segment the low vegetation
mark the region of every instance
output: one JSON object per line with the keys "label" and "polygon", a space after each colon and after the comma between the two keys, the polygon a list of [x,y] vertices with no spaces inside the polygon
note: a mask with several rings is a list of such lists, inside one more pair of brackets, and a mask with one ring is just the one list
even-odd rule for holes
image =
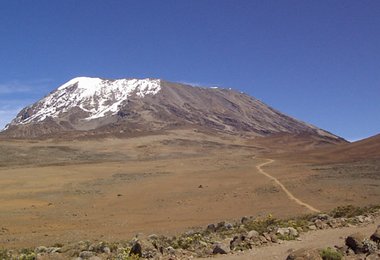
{"label": "low vegetation", "polygon": [[339,260],[343,259],[343,254],[340,252],[336,251],[336,250],[329,247],[326,248],[320,251],[320,254],[323,260]]}
{"label": "low vegetation", "polygon": [[[131,241],[107,242],[98,242],[82,241],[67,245],[59,244],[49,247],[40,246],[34,249],[24,249],[17,251],[13,251],[5,249],[0,249],[0,260],[6,260],[11,259],[32,260],[44,255],[51,257],[64,256],[71,258],[81,257],[81,260],[97,256],[101,259],[135,260],[141,258],[148,258],[167,259],[171,257],[178,259],[193,257],[205,257],[215,254],[221,254],[245,250],[274,243],[278,243],[284,240],[292,240],[297,239],[300,233],[313,230],[334,228],[369,223],[376,217],[380,215],[380,206],[356,207],[350,205],[336,208],[327,214],[315,214],[286,219],[277,219],[271,215],[259,218],[251,217],[244,217],[237,223],[221,222],[209,225],[205,228],[190,230],[178,236],[171,236],[155,235],[134,237]],[[325,260],[335,260],[342,259],[343,253],[331,248],[326,248],[319,251],[321,256]]]}
{"label": "low vegetation", "polygon": [[367,213],[371,213],[375,212],[380,209],[380,206],[375,206],[359,207],[351,205],[346,205],[348,206],[344,206],[338,207],[331,211],[330,215],[335,218],[340,218],[344,217],[347,218],[351,218],[356,216],[363,215]]}

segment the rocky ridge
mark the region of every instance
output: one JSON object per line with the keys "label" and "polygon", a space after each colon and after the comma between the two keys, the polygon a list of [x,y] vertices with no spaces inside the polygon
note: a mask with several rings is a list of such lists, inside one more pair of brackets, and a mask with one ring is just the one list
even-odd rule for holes
{"label": "rocky ridge", "polygon": [[[243,217],[239,222],[231,223],[223,221],[216,224],[211,224],[204,228],[190,230],[178,236],[171,237],[153,234],[147,236],[140,234],[128,241],[114,242],[94,242],[86,241],[65,245],[56,244],[48,247],[42,246],[32,249],[24,249],[19,251],[5,250],[0,252],[2,259],[88,259],[96,260],[103,259],[187,259],[208,257],[219,254],[234,254],[246,250],[251,250],[257,247],[263,247],[273,244],[281,244],[285,240],[298,240],[300,233],[311,232],[321,229],[332,229],[350,226],[359,226],[371,223],[380,216],[380,207],[360,208],[349,206],[337,208],[328,214],[318,214],[283,220],[277,219],[270,215],[261,218]],[[331,258],[323,258],[324,254],[344,255],[349,256],[353,259],[374,259],[380,252],[379,242],[380,238],[380,228],[369,238],[365,238],[359,234],[354,234],[346,239],[346,246],[326,249],[315,250],[303,249],[291,253],[287,259],[333,259]]]}

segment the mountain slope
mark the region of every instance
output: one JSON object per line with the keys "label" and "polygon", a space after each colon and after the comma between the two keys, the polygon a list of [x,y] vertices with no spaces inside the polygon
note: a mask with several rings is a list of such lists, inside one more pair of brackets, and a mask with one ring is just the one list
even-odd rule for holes
{"label": "mountain slope", "polygon": [[260,101],[245,94],[231,90],[216,88],[204,88],[169,82],[157,79],[131,79],[109,80],[82,77],[72,79],[39,101],[28,107],[24,108],[8,126],[2,134],[11,137],[20,137],[25,138],[45,136],[52,136],[64,133],[116,134],[125,134],[137,132],[151,132],[169,129],[192,127],[209,131],[218,131],[235,134],[252,134],[263,136],[279,133],[302,134],[316,135],[334,141],[340,141],[340,138],[323,130],[285,115],[264,104]]}
{"label": "mountain slope", "polygon": [[337,147],[330,147],[313,153],[311,154],[319,160],[323,160],[327,162],[348,162],[353,161],[372,160],[372,159],[376,160],[380,160],[380,134],[358,141],[352,143],[348,143]]}

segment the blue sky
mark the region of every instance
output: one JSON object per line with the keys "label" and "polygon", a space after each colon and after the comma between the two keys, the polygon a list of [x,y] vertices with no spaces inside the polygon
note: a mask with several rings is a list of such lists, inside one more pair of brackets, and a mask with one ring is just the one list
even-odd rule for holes
{"label": "blue sky", "polygon": [[350,140],[355,140],[380,133],[380,1],[333,0],[327,1],[303,0],[265,1],[243,0],[176,0],[172,1],[84,0],[22,0],[5,0],[0,2],[0,128],[15,115],[19,109],[37,100],[75,76],[92,76],[108,78],[141,77],[163,78],[167,80],[228,87],[245,92],[289,115],[323,128]]}

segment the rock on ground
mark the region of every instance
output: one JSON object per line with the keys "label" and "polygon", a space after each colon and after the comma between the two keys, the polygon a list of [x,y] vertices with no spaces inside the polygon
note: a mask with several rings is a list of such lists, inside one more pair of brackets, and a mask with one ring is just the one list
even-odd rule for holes
{"label": "rock on ground", "polygon": [[289,255],[286,259],[287,260],[322,260],[322,258],[320,255],[318,250],[316,249],[307,248],[304,248],[297,250],[290,254]]}

